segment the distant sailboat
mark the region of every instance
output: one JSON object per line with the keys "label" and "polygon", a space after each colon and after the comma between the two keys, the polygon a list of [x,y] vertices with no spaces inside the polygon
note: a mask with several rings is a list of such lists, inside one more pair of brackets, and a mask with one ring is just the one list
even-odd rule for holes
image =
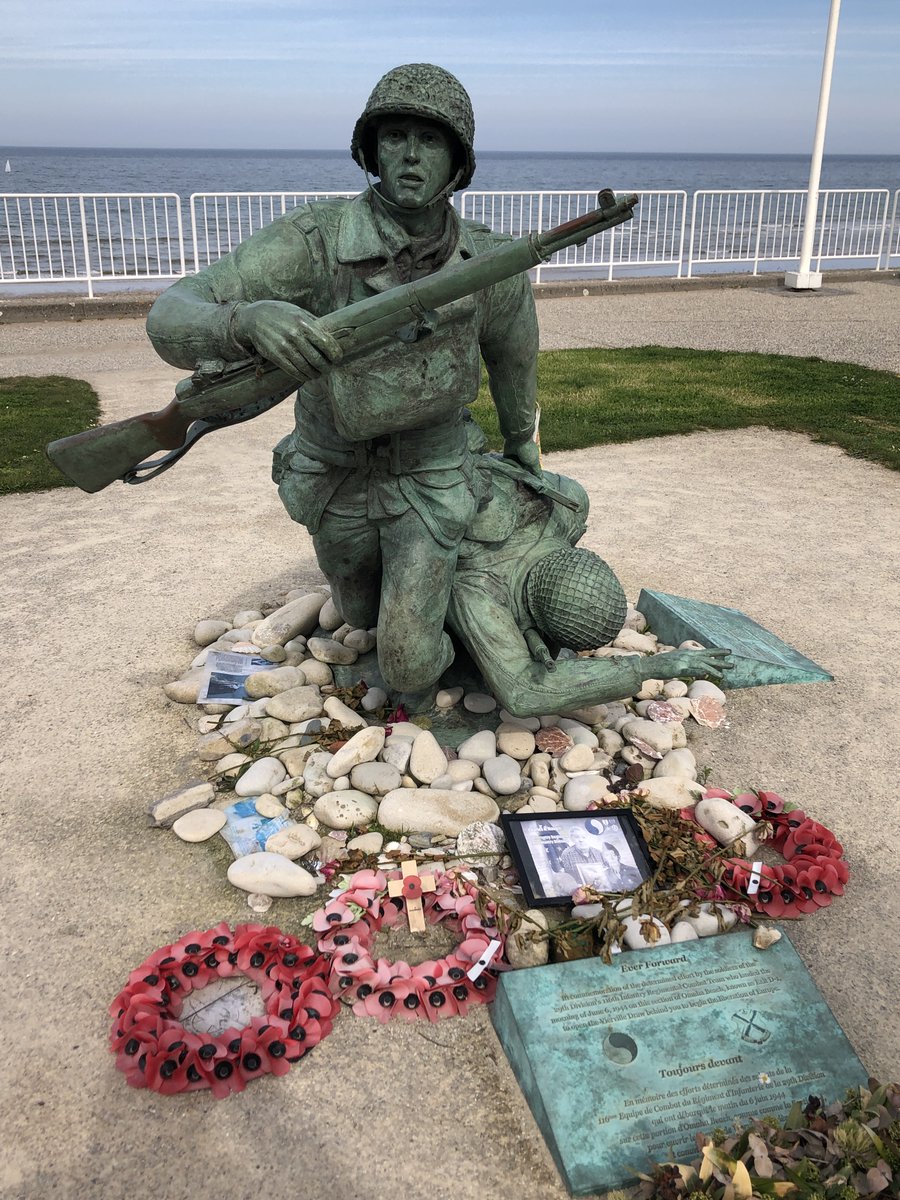
{"label": "distant sailboat", "polygon": [[10,162],[7,158],[5,166],[5,172],[7,173],[11,173],[12,168],[11,167]]}

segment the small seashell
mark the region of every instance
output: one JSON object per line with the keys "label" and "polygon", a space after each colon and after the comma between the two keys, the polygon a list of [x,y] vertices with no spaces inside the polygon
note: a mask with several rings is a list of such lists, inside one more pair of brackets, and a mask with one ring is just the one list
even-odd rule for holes
{"label": "small seashell", "polygon": [[665,701],[654,700],[647,705],[646,715],[648,719],[661,723],[680,723],[684,718],[679,708]]}
{"label": "small seashell", "polygon": [[777,929],[767,926],[760,926],[754,932],[752,940],[754,947],[761,950],[765,950],[779,941],[782,936],[781,932]]}
{"label": "small seashell", "polygon": [[698,724],[713,729],[721,728],[726,722],[726,712],[724,706],[713,697],[706,695],[690,700],[691,712]]}
{"label": "small seashell", "polygon": [[259,913],[265,913],[272,905],[273,901],[270,896],[260,893],[250,893],[247,897],[247,902],[252,911]]}
{"label": "small seashell", "polygon": [[539,750],[550,754],[555,757],[561,754],[574,745],[573,739],[564,731],[558,727],[552,726],[536,731],[535,736],[535,743]]}

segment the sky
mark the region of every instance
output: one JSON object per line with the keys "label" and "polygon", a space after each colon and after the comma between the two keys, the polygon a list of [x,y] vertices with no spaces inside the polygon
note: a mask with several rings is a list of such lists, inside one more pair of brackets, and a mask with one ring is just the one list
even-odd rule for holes
{"label": "sky", "polygon": [[[435,61],[458,75],[473,97],[480,150],[808,153],[812,143],[830,0],[564,0],[411,0],[107,0],[0,0],[0,144],[11,146],[342,149],[373,85],[383,72],[402,62]],[[899,154],[900,146],[900,0],[843,0],[826,146],[827,153]]]}

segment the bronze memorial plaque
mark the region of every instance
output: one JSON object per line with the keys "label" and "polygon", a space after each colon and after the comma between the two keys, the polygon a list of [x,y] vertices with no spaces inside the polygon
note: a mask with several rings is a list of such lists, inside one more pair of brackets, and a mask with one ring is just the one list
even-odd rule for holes
{"label": "bronze memorial plaque", "polygon": [[577,1195],[626,1185],[653,1161],[688,1160],[696,1155],[694,1133],[732,1125],[733,1121],[770,1114],[783,1118],[793,1102],[815,1094],[829,1101],[867,1080],[867,1074],[787,937],[765,951],[754,950],[749,932],[741,932],[617,955],[609,967],[594,957],[503,975],[493,1009],[494,1025],[534,1115],[570,1191]]}

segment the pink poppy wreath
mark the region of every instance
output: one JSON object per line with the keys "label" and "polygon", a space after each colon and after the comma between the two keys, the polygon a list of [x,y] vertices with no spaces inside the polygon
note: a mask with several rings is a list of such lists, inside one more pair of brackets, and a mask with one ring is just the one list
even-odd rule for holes
{"label": "pink poppy wreath", "polygon": [[[754,791],[735,796],[722,789],[708,789],[704,796],[725,798],[756,820],[768,823],[772,828],[772,834],[765,844],[782,855],[786,862],[774,865],[735,858],[728,861],[724,881],[761,914],[773,919],[799,918],[831,904],[833,897],[842,895],[849,878],[849,870],[843,858],[843,847],[829,830],[798,809],[788,810],[784,799],[774,792]],[[697,830],[696,839],[716,845],[715,840]],[[682,810],[682,817],[694,820],[692,810]]]}
{"label": "pink poppy wreath", "polygon": [[[225,922],[205,932],[191,931],[175,943],[158,950],[130,974],[126,986],[109,1007],[114,1018],[109,1047],[117,1056],[116,1065],[131,1086],[169,1094],[209,1088],[217,1099],[243,1090],[248,1081],[266,1073],[281,1075],[329,1033],[339,1005],[327,988],[328,962],[307,945],[273,927],[245,923],[232,931]],[[189,1033],[178,1021],[184,997],[215,979],[242,973],[260,986],[266,1012],[241,1029],[231,1028],[217,1035]]]}
{"label": "pink poppy wreath", "polygon": [[[372,946],[376,932],[406,921],[404,900],[388,897],[388,879],[401,879],[401,873],[363,870],[353,875],[344,889],[312,917],[321,953],[331,956],[330,986],[333,992],[352,1005],[355,1015],[374,1017],[384,1024],[394,1016],[409,1021],[424,1019],[434,1022],[455,1015],[465,1015],[472,1004],[490,1002],[494,997],[503,941],[495,922],[496,908],[488,903],[484,919],[476,908],[477,889],[458,872],[435,870],[435,891],[422,896],[426,921],[430,924],[445,924],[462,938],[450,956],[412,966],[408,962],[373,958]],[[487,966],[481,966],[495,940],[501,944]]]}

